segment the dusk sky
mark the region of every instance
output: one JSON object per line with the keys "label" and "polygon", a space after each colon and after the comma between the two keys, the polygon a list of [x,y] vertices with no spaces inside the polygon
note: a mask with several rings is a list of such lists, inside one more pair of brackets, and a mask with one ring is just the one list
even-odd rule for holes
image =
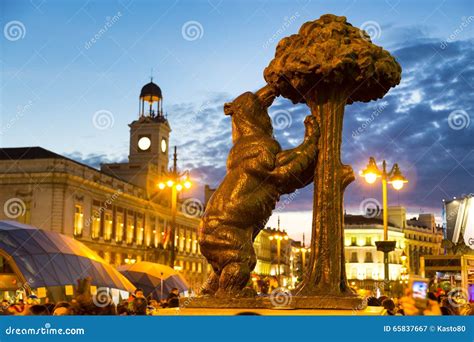
{"label": "dusk sky", "polygon": [[[189,169],[200,185],[192,195],[201,198],[203,184],[218,185],[225,173],[225,161],[231,145],[231,119],[223,115],[223,104],[246,91],[254,91],[264,85],[263,71],[273,57],[277,43],[281,38],[297,32],[303,23],[329,13],[346,16],[350,23],[366,30],[375,44],[382,46],[395,56],[403,70],[401,83],[379,101],[346,106],[343,137],[343,162],[352,165],[356,172],[363,168],[371,155],[380,162],[385,158],[390,166],[397,161],[409,182],[401,192],[389,191],[389,205],[404,205],[411,215],[430,211],[440,217],[443,199],[474,192],[474,5],[472,1],[322,1],[301,0],[287,1],[147,1],[131,0],[94,2],[88,1],[63,2],[47,0],[3,0],[0,5],[1,27],[1,95],[0,147],[40,146],[98,168],[100,162],[125,160],[128,155],[129,123],[138,117],[138,98],[141,87],[150,80],[150,74],[163,91],[164,105],[172,130],[171,145],[178,145],[180,168]],[[284,149],[294,147],[301,141],[304,133],[303,119],[309,112],[308,107],[279,98],[269,110],[274,119],[275,134]],[[312,185],[286,201],[279,213],[283,227],[297,238],[311,229]],[[345,206],[349,213],[361,213],[361,203],[367,199],[381,200],[381,183],[368,185],[358,176],[345,193]],[[106,127],[97,127],[94,117],[100,111],[109,113]],[[268,224],[276,226],[276,213]]]}

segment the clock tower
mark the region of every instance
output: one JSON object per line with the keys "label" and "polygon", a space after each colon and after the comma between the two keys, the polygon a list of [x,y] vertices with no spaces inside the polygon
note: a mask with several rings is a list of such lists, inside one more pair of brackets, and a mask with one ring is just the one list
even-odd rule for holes
{"label": "clock tower", "polygon": [[130,130],[129,163],[122,163],[102,164],[100,169],[104,172],[146,189],[149,194],[153,193],[156,189],[156,182],[164,172],[168,171],[169,147],[169,137],[171,130],[167,119],[163,113],[163,98],[161,88],[152,80],[142,88],[139,97],[139,110],[138,119],[129,124]]}
{"label": "clock tower", "polygon": [[142,88],[139,99],[139,118],[130,124],[130,139],[129,162],[135,164],[141,164],[152,163],[162,172],[168,170],[168,150],[169,134],[171,130],[168,122],[163,114],[162,105],[163,98],[161,90],[156,84],[151,81]]}

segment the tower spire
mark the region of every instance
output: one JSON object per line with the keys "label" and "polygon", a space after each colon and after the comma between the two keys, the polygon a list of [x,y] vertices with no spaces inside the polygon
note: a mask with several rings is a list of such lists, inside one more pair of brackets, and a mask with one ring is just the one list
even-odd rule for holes
{"label": "tower spire", "polygon": [[278,216],[278,222],[277,220],[278,224],[277,222],[278,226],[278,230],[280,230],[280,216]]}
{"label": "tower spire", "polygon": [[177,146],[174,146],[173,163],[173,173],[176,174],[177,172]]}

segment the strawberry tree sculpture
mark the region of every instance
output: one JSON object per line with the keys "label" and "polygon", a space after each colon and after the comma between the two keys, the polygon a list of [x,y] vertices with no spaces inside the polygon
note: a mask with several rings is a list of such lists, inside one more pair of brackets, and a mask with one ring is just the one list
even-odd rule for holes
{"label": "strawberry tree sculpture", "polygon": [[279,93],[294,103],[304,103],[308,105],[320,128],[317,163],[314,176],[314,197],[310,263],[303,281],[297,290],[297,294],[303,296],[333,295],[337,296],[352,295],[345,272],[343,233],[343,194],[345,189],[354,179],[352,168],[341,163],[341,149],[344,109],[346,105],[358,101],[366,102],[382,98],[390,88],[397,85],[401,78],[401,67],[389,52],[372,43],[366,32],[355,27],[346,21],[345,17],[327,14],[317,20],[304,23],[298,33],[282,39],[277,46],[275,56],[264,72],[265,81]]}

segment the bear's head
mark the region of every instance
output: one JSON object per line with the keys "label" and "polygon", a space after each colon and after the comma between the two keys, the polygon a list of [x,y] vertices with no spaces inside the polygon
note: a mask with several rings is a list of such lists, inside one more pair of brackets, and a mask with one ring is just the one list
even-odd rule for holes
{"label": "bear's head", "polygon": [[272,137],[273,133],[272,121],[265,106],[257,95],[251,92],[246,92],[241,95],[231,102],[224,105],[224,113],[231,116],[232,120],[232,136],[234,144],[241,137],[253,135],[263,135]]}

